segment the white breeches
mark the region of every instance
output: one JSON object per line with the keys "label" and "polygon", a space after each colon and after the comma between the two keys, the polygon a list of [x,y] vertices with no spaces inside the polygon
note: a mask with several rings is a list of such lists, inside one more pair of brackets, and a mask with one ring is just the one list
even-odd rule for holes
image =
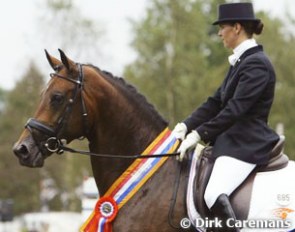
{"label": "white breeches", "polygon": [[242,161],[235,158],[230,157],[226,156],[221,156],[216,159],[212,172],[212,173],[205,191],[204,198],[207,205],[209,209],[213,206],[218,197],[222,194],[226,194],[229,196],[248,176],[256,166],[256,164],[253,164]]}

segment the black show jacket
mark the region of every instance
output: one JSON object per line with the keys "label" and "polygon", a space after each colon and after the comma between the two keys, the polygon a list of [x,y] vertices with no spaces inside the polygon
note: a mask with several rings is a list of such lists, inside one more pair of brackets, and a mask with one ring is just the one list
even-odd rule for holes
{"label": "black show jacket", "polygon": [[275,82],[276,80],[274,68],[269,60],[263,51],[263,47],[260,45],[249,49],[244,53],[233,67],[231,67],[223,82],[214,95],[208,98],[207,101],[194,111],[184,122],[190,131],[195,129],[199,134],[202,140],[213,145],[213,154],[215,157],[222,156],[230,156],[246,162],[262,165],[267,163],[269,159],[269,153],[280,138],[268,125],[268,118],[274,97]]}

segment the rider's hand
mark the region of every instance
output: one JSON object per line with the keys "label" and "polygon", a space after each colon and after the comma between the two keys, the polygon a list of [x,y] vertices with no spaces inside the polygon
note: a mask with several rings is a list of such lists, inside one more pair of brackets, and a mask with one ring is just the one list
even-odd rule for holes
{"label": "rider's hand", "polygon": [[182,140],[184,140],[185,136],[187,132],[187,128],[185,124],[183,123],[177,123],[177,124],[174,128],[172,132],[172,133],[175,137],[176,138]]}
{"label": "rider's hand", "polygon": [[194,130],[190,132],[183,141],[178,149],[178,151],[177,152],[181,153],[180,154],[177,158],[180,162],[182,161],[185,155],[188,150],[194,148],[200,140],[201,139],[200,136],[197,131]]}

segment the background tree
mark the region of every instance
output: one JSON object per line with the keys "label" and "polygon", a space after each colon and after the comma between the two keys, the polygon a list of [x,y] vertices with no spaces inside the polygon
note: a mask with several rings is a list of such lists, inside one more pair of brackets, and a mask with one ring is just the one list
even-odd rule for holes
{"label": "background tree", "polygon": [[22,167],[18,163],[17,158],[13,156],[12,151],[13,141],[15,141],[17,135],[23,128],[29,115],[32,115],[32,111],[37,103],[36,99],[38,99],[41,88],[43,88],[43,80],[35,65],[32,63],[24,76],[16,85],[15,89],[7,93],[4,109],[0,115],[0,173],[1,185],[0,198],[10,198],[14,200],[15,204],[14,209],[16,213],[37,210],[39,207],[39,187],[40,177],[38,168],[34,170]]}
{"label": "background tree", "polygon": [[263,20],[265,24],[263,35],[258,37],[258,41],[262,43],[267,53],[274,64],[277,76],[277,80],[275,98],[270,119],[270,125],[274,128],[276,128],[278,124],[283,124],[284,128],[284,133],[286,137],[286,152],[291,158],[295,159],[295,145],[293,141],[295,141],[295,127],[294,120],[295,110],[293,106],[295,101],[295,94],[294,90],[295,86],[295,74],[292,61],[295,59],[295,53],[293,52],[295,48],[295,36],[294,32],[290,31],[288,25],[292,28],[295,24],[294,19],[289,18],[289,23],[285,24],[282,20],[269,18],[266,13],[261,12],[260,16]]}
{"label": "background tree", "polygon": [[0,88],[0,116],[3,110],[4,110],[5,104],[6,91],[5,90]]}
{"label": "background tree", "polygon": [[185,0],[181,1],[165,0],[153,0],[147,10],[146,17],[138,22],[133,22],[133,27],[135,32],[135,36],[132,45],[138,54],[136,61],[127,67],[125,71],[125,75],[129,80],[140,88],[146,95],[150,96],[151,99],[169,120],[172,124],[184,117],[192,110],[192,105],[196,106],[207,96],[202,94],[205,82],[209,90],[213,89],[212,82],[215,83],[220,80],[213,79],[212,70],[209,68],[212,62],[209,58],[217,47],[208,39],[212,32],[212,28],[210,22],[212,22],[216,12],[215,8],[216,4],[225,1],[195,1]]}
{"label": "background tree", "polygon": [[103,57],[103,46],[100,45],[104,42],[106,32],[103,26],[98,22],[91,19],[82,13],[78,7],[77,8],[76,0],[47,0],[41,3],[38,28],[39,36],[48,49],[55,49],[60,48],[66,52],[70,51],[71,56],[75,57],[75,59],[80,60],[87,59],[87,61],[97,59]]}

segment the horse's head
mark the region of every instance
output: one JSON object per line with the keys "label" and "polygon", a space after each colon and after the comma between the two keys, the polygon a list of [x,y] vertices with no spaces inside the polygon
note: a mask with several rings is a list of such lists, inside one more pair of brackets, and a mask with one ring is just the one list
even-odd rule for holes
{"label": "horse's head", "polygon": [[46,56],[49,63],[55,72],[50,75],[51,79],[48,83],[46,89],[43,91],[40,103],[35,113],[34,118],[29,119],[19,139],[15,144],[13,150],[22,165],[33,167],[42,167],[44,163],[45,158],[55,152],[59,153],[59,143],[64,140],[70,141],[85,134],[85,126],[87,113],[82,93],[84,81],[83,76],[83,65],[77,64],[68,58],[63,51],[59,50],[61,59],[61,61],[53,57],[46,52]]}
{"label": "horse's head", "polygon": [[134,87],[125,82],[123,78],[118,78],[92,65],[84,65],[71,61],[60,49],[60,60],[51,56],[46,52],[47,59],[54,72],[50,75],[51,78],[42,94],[40,103],[34,115],[34,118],[29,119],[19,139],[15,144],[13,149],[21,164],[30,167],[39,167],[43,166],[44,160],[53,153],[60,153],[62,148],[61,144],[66,140],[68,143],[77,138],[84,136],[89,140],[89,147],[91,151],[113,154],[138,154],[151,142],[153,138],[167,126],[167,122],[160,116],[152,105],[148,103],[145,97],[138,93]]}

